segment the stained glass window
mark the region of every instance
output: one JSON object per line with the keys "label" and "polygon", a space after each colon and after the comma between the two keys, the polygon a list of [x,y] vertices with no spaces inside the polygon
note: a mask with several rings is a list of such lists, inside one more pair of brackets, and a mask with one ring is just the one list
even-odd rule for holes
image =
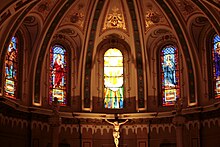
{"label": "stained glass window", "polygon": [[120,50],[119,50],[115,48],[111,48],[106,51],[104,55],[104,107],[107,108],[117,109],[118,108],[123,108],[124,90],[124,85],[123,87],[124,82],[123,73],[123,56]]}
{"label": "stained glass window", "polygon": [[213,73],[215,82],[214,85],[215,94],[215,98],[220,98],[220,36],[216,35],[215,35],[213,39],[213,46],[214,44],[212,52],[213,58]]}
{"label": "stained glass window", "polygon": [[67,104],[66,93],[66,84],[67,76],[66,55],[66,51],[62,46],[56,45],[50,49],[50,86],[49,97],[50,97],[49,101],[50,103],[54,100],[55,96],[62,107],[63,104],[63,106]]}
{"label": "stained glass window", "polygon": [[4,88],[5,92],[5,96],[16,99],[17,82],[18,60],[18,41],[16,37],[12,37],[11,41],[8,47],[6,56],[5,65],[5,83]]}
{"label": "stained glass window", "polygon": [[161,83],[162,89],[162,102],[163,106],[169,106],[174,105],[177,98],[179,98],[180,94],[179,78],[179,74],[178,55],[178,51],[175,47],[171,46],[165,46],[161,51],[160,59],[161,61],[161,75],[162,75],[161,79],[162,85]]}

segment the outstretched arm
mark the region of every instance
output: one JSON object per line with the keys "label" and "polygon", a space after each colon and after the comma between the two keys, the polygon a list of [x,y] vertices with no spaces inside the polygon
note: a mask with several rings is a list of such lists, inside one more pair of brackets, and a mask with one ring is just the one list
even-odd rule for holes
{"label": "outstretched arm", "polygon": [[110,124],[114,125],[114,123],[109,121],[106,119],[104,120]]}
{"label": "outstretched arm", "polygon": [[128,123],[128,119],[125,121],[118,124],[121,125],[122,125],[126,123],[127,121]]}

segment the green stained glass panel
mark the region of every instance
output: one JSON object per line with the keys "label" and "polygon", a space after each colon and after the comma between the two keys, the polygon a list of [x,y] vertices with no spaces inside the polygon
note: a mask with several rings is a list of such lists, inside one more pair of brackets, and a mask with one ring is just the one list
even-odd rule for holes
{"label": "green stained glass panel", "polygon": [[119,108],[123,108],[124,89],[123,85],[124,81],[123,76],[123,56],[120,50],[113,48],[114,49],[109,49],[105,52],[104,57],[104,107],[107,108],[111,108],[115,109]]}

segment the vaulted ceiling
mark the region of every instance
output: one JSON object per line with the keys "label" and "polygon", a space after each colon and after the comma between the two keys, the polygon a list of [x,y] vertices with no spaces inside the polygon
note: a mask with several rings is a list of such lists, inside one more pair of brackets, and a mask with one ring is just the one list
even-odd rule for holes
{"label": "vaulted ceiling", "polygon": [[[96,51],[96,47],[108,36],[112,34],[116,34],[122,39],[130,45],[132,54],[134,55],[134,59],[140,57],[144,65],[150,65],[145,67],[148,75],[155,74],[148,68],[153,67],[155,54],[157,54],[156,49],[167,43],[172,43],[182,48],[184,56],[191,58],[193,68],[197,70],[196,76],[201,71],[201,67],[195,65],[200,65],[201,54],[199,54],[200,48],[204,47],[201,43],[201,38],[205,38],[207,32],[214,31],[220,34],[220,0],[214,0],[210,1],[204,0],[126,0],[47,0],[34,0],[30,1],[26,0],[1,0],[0,11],[0,51],[1,61],[5,56],[5,51],[10,41],[10,39],[18,30],[25,38],[25,49],[30,56],[27,57],[29,74],[34,71],[40,72],[46,52],[49,47],[54,41],[67,44],[71,48],[73,48],[75,57],[78,63],[82,65],[86,63],[85,57],[89,55],[88,51],[92,45],[92,58],[94,58]],[[191,61],[185,60],[187,65],[191,65]],[[136,50],[137,46],[140,46],[140,51]],[[37,79],[33,76],[32,82]],[[0,67],[4,67],[3,66],[1,62]],[[84,72],[79,72],[80,75]]]}

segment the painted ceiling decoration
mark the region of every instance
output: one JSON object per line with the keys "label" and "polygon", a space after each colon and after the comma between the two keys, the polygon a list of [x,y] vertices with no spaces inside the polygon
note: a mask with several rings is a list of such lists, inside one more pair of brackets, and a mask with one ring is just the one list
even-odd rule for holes
{"label": "painted ceiling decoration", "polygon": [[[71,71],[71,73],[77,74],[78,79],[74,83],[76,91],[74,96],[82,98],[83,107],[88,110],[92,110],[93,97],[100,97],[92,87],[92,76],[94,76],[95,58],[97,55],[97,47],[105,38],[114,35],[126,42],[130,48],[129,55],[129,63],[133,72],[132,76],[136,78],[131,85],[135,85],[137,89],[134,88],[129,91],[129,97],[133,98],[137,101],[136,110],[147,110],[148,105],[146,101],[154,101],[156,106],[159,88],[157,80],[159,72],[155,65],[157,64],[157,54],[162,45],[169,44],[176,44],[182,57],[183,63],[187,72],[184,76],[187,87],[183,86],[186,94],[182,94],[186,97],[190,96],[189,103],[196,105],[198,96],[196,94],[199,86],[197,86],[199,71],[202,67],[196,63],[200,62],[202,55],[196,55],[201,52],[200,47],[205,48],[198,38],[207,32],[211,31],[220,33],[219,20],[219,11],[218,7],[220,4],[219,0],[208,1],[190,0],[147,0],[70,0],[66,1],[52,0],[34,0],[30,2],[26,0],[20,0],[16,1],[8,0],[4,5],[0,6],[0,30],[5,36],[0,42],[0,53],[1,59],[5,58],[5,52],[12,36],[19,32],[30,40],[24,40],[25,48],[30,55],[29,57],[25,57],[25,64],[29,64],[27,61],[31,60],[30,64],[27,69],[37,74],[30,75],[32,84],[28,90],[32,93],[33,101],[38,106],[42,106],[42,95],[47,96],[42,91],[41,86],[43,82],[41,80],[45,70],[43,66],[45,64],[48,51],[52,43],[56,42],[61,44],[65,42],[74,51],[77,61],[77,71]],[[0,72],[0,78],[3,72],[1,67]],[[70,62],[76,61],[71,58]],[[4,64],[1,61],[0,67]],[[10,8],[5,7],[10,4]],[[25,41],[30,43],[26,45]],[[215,7],[210,7],[215,4]],[[198,49],[195,52],[194,48]]]}
{"label": "painted ceiling decoration", "polygon": [[40,51],[40,55],[38,59],[37,69],[36,72],[37,76],[35,78],[35,85],[34,96],[33,103],[37,105],[41,105],[42,101],[40,97],[41,97],[40,92],[40,81],[41,83],[40,77],[41,79],[40,74],[42,70],[43,57],[46,55],[45,53],[47,49],[50,38],[51,36],[52,38],[53,31],[58,24],[58,23],[65,12],[66,11],[67,11],[70,6],[75,0],[69,0],[62,8],[59,12],[57,16],[56,14],[56,18],[53,21],[47,32],[47,40],[46,38],[43,42],[42,49]]}
{"label": "painted ceiling decoration", "polygon": [[82,109],[88,111],[90,111],[92,107],[91,102],[91,81],[92,59],[92,55],[94,48],[95,37],[97,29],[97,25],[100,15],[100,13],[103,8],[103,6],[105,2],[105,0],[99,0],[95,8],[94,17],[92,21],[92,27],[90,31],[88,45],[86,52],[86,64],[84,68],[85,68],[84,81],[84,95]]}
{"label": "painted ceiling decoration", "polygon": [[63,19],[60,25],[60,27],[65,26],[69,26],[67,25],[76,27],[83,33],[84,33],[85,25],[85,21],[87,21],[88,16],[87,14],[89,9],[90,8],[88,7],[93,5],[92,1],[80,0],[82,1],[76,1],[69,11],[67,13]]}
{"label": "painted ceiling decoration", "polygon": [[45,20],[49,14],[53,9],[55,6],[57,2],[57,0],[41,0],[41,1],[38,6],[37,6],[33,9],[37,12],[34,13],[38,13],[41,17],[44,21]]}
{"label": "painted ceiling decoration", "polygon": [[[3,48],[0,53],[1,53],[0,55],[1,59],[5,59],[5,56],[8,44],[10,43],[11,39],[12,38],[14,33],[12,33],[16,30],[17,30],[18,24],[21,24],[24,19],[25,19],[25,15],[30,11],[31,11],[34,6],[35,6],[37,2],[35,2],[31,4],[26,7],[26,10],[25,8],[22,14],[21,12],[21,16],[20,14],[19,18],[16,19],[15,24],[17,24],[17,25],[11,26],[11,30],[5,33],[5,36],[9,35],[8,36],[10,37],[4,39],[8,39],[4,42],[7,42],[4,44],[3,46],[2,44]],[[0,69],[0,76],[2,77],[3,72],[1,67]],[[2,67],[4,63],[5,62],[0,62],[0,66]],[[26,3],[25,2],[23,6],[25,7],[28,4]],[[0,77],[0,83],[2,83],[2,79]],[[20,96],[21,92],[20,90],[18,95]],[[20,8],[22,6],[21,3],[22,5],[22,1],[20,4]],[[2,40],[3,42],[3,38],[0,42],[0,44]],[[0,26],[1,28],[1,24]],[[18,33],[20,33],[19,31]]]}
{"label": "painted ceiling decoration", "polygon": [[153,9],[155,9],[152,4],[149,3],[145,6],[147,7],[146,10],[147,8],[145,15],[145,23],[146,29],[147,29],[153,25],[159,24],[162,20],[161,21],[162,15],[157,12],[157,11]]}
{"label": "painted ceiling decoration", "polygon": [[146,35],[148,31],[157,26],[163,25],[166,26],[164,25],[169,25],[165,18],[163,13],[156,3],[154,2],[156,1],[140,1],[140,5],[144,7],[141,7],[143,18],[144,24],[145,33]]}
{"label": "painted ceiling decoration", "polygon": [[127,31],[126,24],[127,23],[126,20],[126,15],[124,13],[124,8],[122,0],[109,0],[107,3],[107,8],[105,12],[105,19],[104,19],[102,31],[104,31],[108,29],[120,29],[124,31]]}
{"label": "painted ceiling decoration", "polygon": [[193,3],[188,0],[176,0],[177,5],[180,9],[180,12],[184,15],[189,15],[194,12],[195,12],[196,8],[193,4],[191,4]]}
{"label": "painted ceiling decoration", "polygon": [[219,143],[220,109],[220,58],[220,0],[30,0],[0,0],[0,114],[0,139],[4,146],[54,146],[60,142],[59,146],[112,146],[120,140],[120,146],[196,146],[207,145],[214,146]]}

